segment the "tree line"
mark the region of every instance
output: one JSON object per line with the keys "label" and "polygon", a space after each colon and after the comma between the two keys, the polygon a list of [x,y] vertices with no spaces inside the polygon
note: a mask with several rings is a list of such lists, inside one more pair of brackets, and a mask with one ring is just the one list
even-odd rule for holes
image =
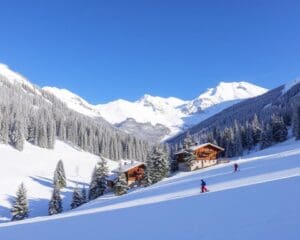
{"label": "tree line", "polygon": [[31,88],[24,84],[14,84],[10,82],[4,77],[0,76],[0,81],[1,85],[0,92],[0,143],[9,144],[22,152],[25,141],[43,148],[54,149],[55,140],[59,139],[82,149],[97,155],[101,155],[112,160],[127,159],[134,159],[142,161],[146,159],[148,147],[148,143],[144,140],[139,139],[118,130],[101,118],[92,118],[79,113],[70,109],[66,105],[53,95],[37,87]]}

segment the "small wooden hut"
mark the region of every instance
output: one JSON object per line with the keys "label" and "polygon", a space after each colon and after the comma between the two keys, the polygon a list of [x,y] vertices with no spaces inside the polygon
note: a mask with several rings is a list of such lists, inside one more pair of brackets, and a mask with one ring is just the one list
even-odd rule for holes
{"label": "small wooden hut", "polygon": [[132,186],[136,184],[139,185],[142,179],[143,180],[144,179],[144,175],[146,166],[145,163],[140,162],[136,161],[123,161],[122,163],[121,161],[119,168],[116,169],[111,172],[113,173],[108,179],[108,186],[113,187],[115,182],[122,173],[126,176],[126,179],[128,186]]}

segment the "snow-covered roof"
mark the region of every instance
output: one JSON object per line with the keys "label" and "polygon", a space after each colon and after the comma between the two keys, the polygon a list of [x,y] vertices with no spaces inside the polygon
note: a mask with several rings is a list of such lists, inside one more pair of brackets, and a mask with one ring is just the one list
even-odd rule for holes
{"label": "snow-covered roof", "polygon": [[[211,143],[203,143],[205,144],[196,145],[189,147],[188,150],[190,150],[194,151],[198,149],[203,147],[208,146],[208,145],[218,149],[221,151],[224,151],[224,148],[221,147]],[[175,155],[182,154],[180,153],[185,153],[187,150],[188,149],[183,149],[179,151],[174,154]]]}
{"label": "snow-covered roof", "polygon": [[114,181],[118,178],[118,174],[116,173],[111,173],[110,175],[106,177],[106,180],[109,181]]}
{"label": "snow-covered roof", "polygon": [[142,165],[145,165],[145,163],[137,161],[130,161],[122,160],[119,167],[112,171],[112,173],[122,173],[126,172],[131,169]]}

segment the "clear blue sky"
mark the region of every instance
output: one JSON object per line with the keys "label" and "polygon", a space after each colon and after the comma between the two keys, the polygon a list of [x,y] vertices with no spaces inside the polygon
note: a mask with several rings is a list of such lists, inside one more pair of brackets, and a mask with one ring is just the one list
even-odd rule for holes
{"label": "clear blue sky", "polygon": [[197,0],[193,1],[161,0],[113,0],[109,1],[73,0],[25,0],[2,0],[0,15],[0,61],[21,73],[40,86],[55,86],[69,89],[82,96],[92,103],[102,103],[119,98],[134,100],[146,93],[163,96],[174,96],[190,100],[207,88],[215,85],[221,81],[234,81],[245,80],[265,87],[272,88],[300,76],[300,1],[282,0],[215,1]]}

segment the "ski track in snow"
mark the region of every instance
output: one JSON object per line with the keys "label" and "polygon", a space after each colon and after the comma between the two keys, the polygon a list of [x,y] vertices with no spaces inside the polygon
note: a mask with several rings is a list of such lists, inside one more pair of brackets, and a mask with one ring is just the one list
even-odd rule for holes
{"label": "ski track in snow", "polygon": [[211,194],[222,191],[258,184],[281,180],[283,179],[296,177],[300,176],[300,167],[269,173],[254,176],[250,177],[241,178],[236,180],[228,181],[221,183],[210,185],[209,188],[210,192],[204,194],[200,193],[200,188],[192,188],[187,190],[181,191],[150,197],[140,198],[135,200],[131,200],[126,202],[118,203],[102,207],[91,209],[74,211],[53,216],[31,218],[23,221],[18,222],[14,222],[4,223],[0,224],[0,228],[23,224],[27,224],[39,222],[50,221],[66,218],[97,213],[111,211],[125,208],[129,208],[169,201],[184,198],[196,196],[204,196],[207,194]]}

